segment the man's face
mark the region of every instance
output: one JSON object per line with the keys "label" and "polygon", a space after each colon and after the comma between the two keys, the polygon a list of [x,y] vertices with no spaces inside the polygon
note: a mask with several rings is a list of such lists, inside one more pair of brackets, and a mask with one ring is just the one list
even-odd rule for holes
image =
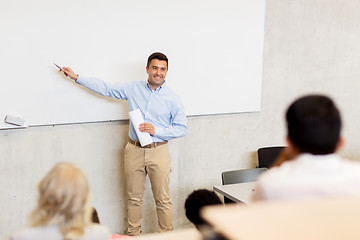
{"label": "man's face", "polygon": [[163,60],[153,59],[150,63],[148,67],[146,67],[146,69],[148,76],[148,82],[150,87],[154,90],[162,85],[164,81],[168,70],[166,61]]}

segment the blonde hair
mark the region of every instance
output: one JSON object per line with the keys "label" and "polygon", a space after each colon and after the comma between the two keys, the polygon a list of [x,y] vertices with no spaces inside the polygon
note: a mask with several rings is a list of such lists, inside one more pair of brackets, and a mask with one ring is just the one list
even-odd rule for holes
{"label": "blonde hair", "polygon": [[87,180],[81,170],[74,165],[69,163],[62,162],[55,165],[45,177],[41,181],[38,186],[39,197],[38,198],[38,206],[33,211],[30,217],[30,219],[32,226],[43,226],[49,224],[57,224],[61,233],[65,240],[74,240],[79,238],[84,234],[86,225],[90,223],[91,208],[90,199],[90,192]]}

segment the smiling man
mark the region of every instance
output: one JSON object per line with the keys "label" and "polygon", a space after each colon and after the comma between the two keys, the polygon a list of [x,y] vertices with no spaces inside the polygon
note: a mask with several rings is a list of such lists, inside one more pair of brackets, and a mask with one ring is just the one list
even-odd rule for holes
{"label": "smiling man", "polygon": [[[124,166],[127,183],[127,188],[128,200],[127,204],[128,216],[128,234],[133,236],[141,234],[142,212],[142,206],[146,175],[148,174],[151,184],[153,195],[155,200],[158,219],[158,232],[173,231],[172,220],[172,205],[169,192],[169,188],[171,165],[171,159],[168,147],[168,140],[185,136],[187,128],[184,108],[177,94],[166,85],[165,80],[168,69],[168,59],[163,53],[155,52],[149,56],[147,63],[146,70],[148,77],[147,81],[109,84],[100,79],[94,78],[90,78],[75,74],[71,68],[65,66],[61,69],[65,74],[76,82],[101,95],[123,100],[127,100],[129,105],[129,111],[140,109],[145,122],[135,127],[130,120],[129,135],[129,140],[125,147],[124,160]],[[154,143],[141,147],[134,128],[138,128],[142,132],[149,132]]]}

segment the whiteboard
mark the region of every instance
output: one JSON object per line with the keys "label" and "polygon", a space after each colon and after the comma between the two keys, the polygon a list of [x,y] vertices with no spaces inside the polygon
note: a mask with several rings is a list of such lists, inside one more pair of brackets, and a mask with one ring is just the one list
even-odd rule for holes
{"label": "whiteboard", "polygon": [[63,66],[70,66],[77,73],[85,76],[98,77],[110,82],[146,81],[147,77],[145,69],[147,57],[156,50],[165,53],[169,59],[169,69],[166,82],[181,97],[187,116],[200,115],[260,111],[265,11],[265,0],[184,0],[180,1],[162,0],[134,0],[130,1],[112,0],[65,0],[61,1],[45,0],[18,0],[14,1],[2,1],[0,9],[0,61],[1,77],[0,100],[0,128],[8,127],[3,120],[7,114],[23,118],[28,126],[128,119],[127,101],[116,100],[97,95],[67,79],[54,67],[53,63]]}

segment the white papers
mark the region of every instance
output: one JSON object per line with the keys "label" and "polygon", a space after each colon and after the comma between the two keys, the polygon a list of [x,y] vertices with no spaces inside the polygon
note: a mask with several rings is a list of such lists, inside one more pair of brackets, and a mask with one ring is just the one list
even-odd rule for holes
{"label": "white papers", "polygon": [[142,147],[147,145],[153,143],[152,139],[149,133],[147,132],[140,132],[138,128],[141,123],[144,123],[143,117],[139,108],[130,112],[129,113],[130,119],[136,132],[137,136]]}

